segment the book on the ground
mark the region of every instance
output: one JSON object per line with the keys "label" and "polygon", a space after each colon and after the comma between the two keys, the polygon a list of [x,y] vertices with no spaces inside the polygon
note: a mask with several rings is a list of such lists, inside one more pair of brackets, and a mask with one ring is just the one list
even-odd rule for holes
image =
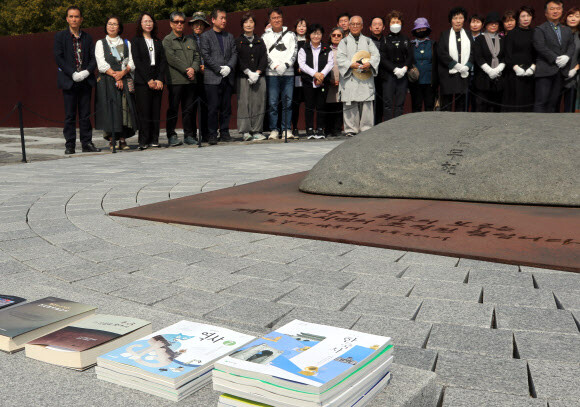
{"label": "book on the ground", "polygon": [[54,297],[47,297],[43,299],[27,303],[0,311],[0,350],[7,352],[14,352],[23,349],[26,343],[37,338],[59,329],[94,313],[97,307]]}
{"label": "book on the ground", "polygon": [[380,336],[334,327],[295,320],[252,342],[230,355],[216,362],[213,377],[214,389],[234,396],[277,406],[350,406],[376,385],[382,388],[387,383],[383,379],[388,375],[392,361],[393,346],[389,337]]}
{"label": "book on the ground", "polygon": [[25,345],[26,356],[38,360],[78,370],[83,370],[95,365],[97,356],[101,355],[140,338],[152,332],[151,323],[140,319],[119,316],[100,314],[96,314],[30,342]]}
{"label": "book on the ground", "polygon": [[27,300],[23,298],[15,296],[5,295],[0,294],[0,310],[11,306],[25,301]]}
{"label": "book on the ground", "polygon": [[136,389],[174,401],[178,401],[196,391],[211,380],[211,370],[215,361],[232,352],[254,339],[255,337],[219,327],[187,321],[181,321],[177,323],[103,355],[97,358],[96,374],[99,379]]}

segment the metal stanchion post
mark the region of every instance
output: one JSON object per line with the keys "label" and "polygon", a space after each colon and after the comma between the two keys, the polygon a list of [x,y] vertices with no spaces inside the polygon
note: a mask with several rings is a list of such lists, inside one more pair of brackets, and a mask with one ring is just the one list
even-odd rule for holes
{"label": "metal stanchion post", "polygon": [[22,103],[18,101],[17,105],[19,117],[20,134],[21,138],[22,158],[22,162],[27,162],[26,155],[24,132],[23,114]]}
{"label": "metal stanchion post", "polygon": [[201,119],[202,115],[201,104],[201,98],[197,94],[197,99],[195,103],[197,104],[197,110],[195,116],[191,117],[195,124],[196,123],[198,114],[199,114],[200,121],[199,119],[199,124],[200,125],[196,126],[199,132],[197,136],[198,138],[198,148],[202,148],[202,132]]}

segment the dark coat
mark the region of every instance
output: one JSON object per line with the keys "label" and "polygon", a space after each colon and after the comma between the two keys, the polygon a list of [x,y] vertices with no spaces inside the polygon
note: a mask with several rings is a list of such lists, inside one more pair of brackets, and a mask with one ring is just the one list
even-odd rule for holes
{"label": "dark coat", "polygon": [[381,39],[379,51],[380,51],[380,75],[383,80],[390,76],[394,77],[395,76],[393,72],[395,68],[401,68],[405,66],[409,69],[411,69],[414,61],[414,54],[412,49],[410,40],[404,35],[391,33]]}
{"label": "dark coat", "polygon": [[[76,66],[73,47],[72,35],[69,29],[55,33],[54,44],[54,57],[58,68],[57,79],[58,88],[66,90],[71,89],[74,83],[72,75],[76,70]],[[92,38],[88,33],[81,31],[80,41],[81,40],[82,59],[81,70],[87,70],[90,74],[85,81],[93,88],[96,83],[94,72],[97,66],[96,60],[94,54],[94,47]]]}
{"label": "dark coat", "polygon": [[562,44],[559,43],[557,35],[549,22],[546,22],[535,28],[533,38],[533,45],[537,52],[535,77],[542,77],[553,76],[559,72],[567,78],[570,68],[571,60],[564,68],[560,69],[555,62],[557,56],[566,55],[572,59],[575,48],[572,30],[568,27],[560,24]]}
{"label": "dark coat", "polygon": [[[440,87],[440,94],[445,94],[466,93],[468,86],[468,78],[462,78],[459,73],[454,74],[450,74],[449,71],[458,61],[454,61],[449,54],[449,41],[450,29],[443,31],[437,44],[437,65],[438,79]],[[469,59],[468,66],[473,66],[473,52],[471,52]]]}
{"label": "dark coat", "polygon": [[240,77],[247,78],[247,76],[244,72],[245,68],[251,71],[261,70],[260,76],[264,76],[267,69],[268,60],[266,48],[262,39],[255,35],[251,43],[246,36],[242,34],[241,36],[236,39],[236,46],[238,57],[237,75]]}
{"label": "dark coat", "polygon": [[216,85],[220,84],[223,78],[220,72],[222,66],[228,66],[231,70],[230,74],[225,78],[234,86],[235,70],[237,62],[237,50],[235,44],[235,39],[231,33],[226,33],[223,38],[224,46],[224,53],[222,53],[219,42],[213,29],[211,29],[201,34],[201,52],[205,64],[204,79],[204,84],[209,84]]}
{"label": "dark coat", "polygon": [[[503,86],[503,80],[510,67],[506,66],[500,77],[493,80],[482,70],[481,65],[488,64],[491,68],[492,56],[484,36],[483,34],[478,36],[475,40],[472,52],[475,63],[474,76],[474,84],[476,89],[484,91],[500,91]],[[505,63],[505,42],[503,38],[498,35],[495,41],[499,41],[500,49],[498,56],[499,63]]]}
{"label": "dark coat", "polygon": [[131,52],[135,66],[134,77],[135,84],[146,84],[151,80],[160,81],[165,83],[167,71],[167,63],[165,51],[161,41],[154,38],[155,65],[151,66],[151,59],[147,44],[143,37],[136,37],[131,40]]}

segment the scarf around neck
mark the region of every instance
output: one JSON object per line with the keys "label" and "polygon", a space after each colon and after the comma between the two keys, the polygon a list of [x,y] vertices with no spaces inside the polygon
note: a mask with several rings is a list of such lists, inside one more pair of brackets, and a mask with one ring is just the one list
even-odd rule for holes
{"label": "scarf around neck", "polygon": [[495,68],[499,65],[499,61],[498,57],[500,50],[500,43],[498,34],[492,34],[484,31],[483,35],[492,56],[491,68]]}
{"label": "scarf around neck", "polygon": [[[455,31],[451,27],[449,37],[449,54],[451,58],[461,64],[466,65],[469,61],[471,49],[470,48],[470,41],[464,29],[461,29],[460,34],[461,57],[461,61],[459,61],[459,52],[457,46],[457,41]],[[458,70],[454,68],[449,69],[449,74],[455,74],[459,72]],[[469,76],[469,72],[462,72],[461,75],[462,78],[466,78]]]}

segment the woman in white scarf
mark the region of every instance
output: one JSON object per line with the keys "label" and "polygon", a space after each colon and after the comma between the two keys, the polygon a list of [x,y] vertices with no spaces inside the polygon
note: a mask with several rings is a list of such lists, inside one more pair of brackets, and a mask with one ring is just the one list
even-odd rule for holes
{"label": "woman in white scarf", "polygon": [[451,28],[442,33],[439,40],[437,53],[438,59],[438,69],[440,89],[440,102],[441,110],[446,110],[451,111],[453,103],[455,101],[455,111],[465,111],[465,100],[468,84],[469,71],[473,65],[472,61],[471,42],[467,34],[463,28],[467,15],[467,11],[461,7],[455,7],[450,11],[448,16]]}

